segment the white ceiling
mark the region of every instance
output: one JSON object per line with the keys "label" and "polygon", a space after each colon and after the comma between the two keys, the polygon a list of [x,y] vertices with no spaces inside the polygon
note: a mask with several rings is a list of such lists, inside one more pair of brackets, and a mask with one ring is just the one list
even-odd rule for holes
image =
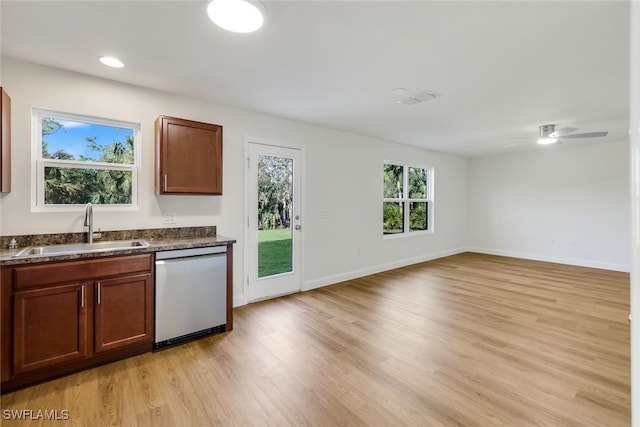
{"label": "white ceiling", "polygon": [[[263,28],[254,34],[233,34],[218,28],[207,19],[205,1],[5,1],[0,2],[2,54],[57,67],[167,91],[337,129],[468,156],[541,148],[534,143],[539,125],[550,123],[578,128],[577,133],[607,130],[609,137],[565,142],[569,144],[628,140],[629,80],[629,2],[605,1],[405,1],[263,1],[269,15]],[[441,98],[410,107],[398,104],[396,100],[428,89],[441,93]],[[121,70],[110,69],[97,62],[98,55],[117,55],[127,66]],[[407,88],[405,96],[391,92],[397,86]],[[531,143],[517,137],[531,137]]]}

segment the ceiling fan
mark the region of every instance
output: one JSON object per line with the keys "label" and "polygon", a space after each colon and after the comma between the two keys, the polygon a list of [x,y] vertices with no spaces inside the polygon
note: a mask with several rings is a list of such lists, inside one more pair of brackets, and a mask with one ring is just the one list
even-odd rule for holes
{"label": "ceiling fan", "polygon": [[[590,138],[603,137],[608,135],[608,131],[600,132],[592,132],[575,134],[573,133],[579,129],[571,127],[557,128],[553,123],[539,126],[539,136],[536,142],[541,145],[550,145],[566,139],[573,139]],[[523,144],[525,142],[519,142],[506,145],[505,148]],[[533,139],[529,137],[522,138],[518,137],[512,137],[509,139]]]}

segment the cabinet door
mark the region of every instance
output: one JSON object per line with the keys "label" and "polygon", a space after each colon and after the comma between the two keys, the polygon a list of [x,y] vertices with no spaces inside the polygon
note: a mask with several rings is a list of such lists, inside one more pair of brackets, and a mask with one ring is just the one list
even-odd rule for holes
{"label": "cabinet door", "polygon": [[85,296],[88,284],[77,283],[14,293],[14,373],[21,373],[85,357],[87,353],[87,310]]}
{"label": "cabinet door", "polygon": [[157,164],[156,179],[156,194],[197,194],[222,195],[222,126],[164,116],[159,116],[156,122],[156,160]]}
{"label": "cabinet door", "polygon": [[138,342],[153,339],[153,285],[151,273],[103,280],[96,283],[95,293],[96,297],[94,335],[96,353],[121,347]]}

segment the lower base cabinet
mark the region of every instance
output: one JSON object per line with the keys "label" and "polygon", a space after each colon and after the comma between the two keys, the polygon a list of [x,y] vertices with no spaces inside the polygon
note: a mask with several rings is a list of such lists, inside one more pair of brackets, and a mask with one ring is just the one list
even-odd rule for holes
{"label": "lower base cabinet", "polygon": [[142,341],[153,340],[153,284],[150,274],[132,276],[101,280],[96,285],[97,295],[95,308],[94,335],[94,352],[101,352],[123,347]]}
{"label": "lower base cabinet", "polygon": [[[151,350],[153,342],[153,254],[144,254],[73,261],[37,264],[15,267],[2,272],[2,294],[3,302],[2,325],[2,391],[127,356]],[[13,301],[12,305],[5,304],[7,296]],[[6,332],[10,332],[13,338],[7,341]]]}
{"label": "lower base cabinet", "polygon": [[13,364],[14,372],[18,374],[85,357],[87,353],[87,312],[84,302],[84,296],[86,284],[70,284],[14,293],[14,339]]}

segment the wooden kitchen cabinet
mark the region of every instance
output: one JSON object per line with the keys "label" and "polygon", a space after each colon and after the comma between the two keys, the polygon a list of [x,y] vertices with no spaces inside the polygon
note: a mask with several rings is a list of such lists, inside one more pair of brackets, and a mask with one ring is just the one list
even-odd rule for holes
{"label": "wooden kitchen cabinet", "polygon": [[0,87],[0,143],[0,192],[11,192],[11,102],[10,98],[3,88]]}
{"label": "wooden kitchen cabinet", "polygon": [[171,194],[222,195],[222,126],[172,117],[164,116],[158,116],[155,125],[156,149],[155,161],[156,165],[156,177],[155,181],[156,195]]}
{"label": "wooden kitchen cabinet", "polygon": [[[2,391],[7,390],[142,352],[151,350],[153,343],[153,254],[142,254],[36,264],[3,269],[2,354]],[[12,340],[5,339],[7,332],[13,336]],[[7,306],[7,299],[14,301]]]}
{"label": "wooden kitchen cabinet", "polygon": [[101,280],[96,283],[96,293],[94,343],[96,352],[100,352],[129,345],[137,342],[153,340],[153,283],[151,273],[111,279]]}
{"label": "wooden kitchen cabinet", "polygon": [[85,289],[89,284],[78,283],[66,285],[49,287],[14,293],[14,364],[14,370],[17,374],[85,357],[87,353],[87,311],[85,305]]}

